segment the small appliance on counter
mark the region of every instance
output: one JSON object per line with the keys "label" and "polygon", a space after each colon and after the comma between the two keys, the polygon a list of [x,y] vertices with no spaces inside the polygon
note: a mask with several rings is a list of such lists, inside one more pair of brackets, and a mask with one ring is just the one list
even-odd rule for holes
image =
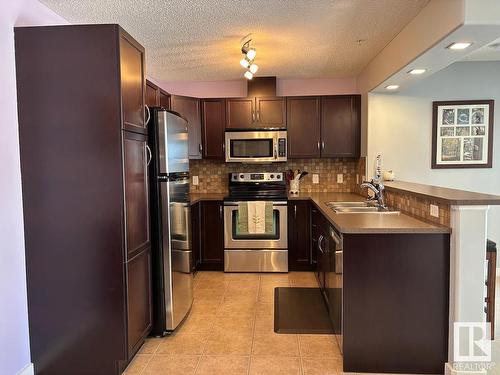
{"label": "small appliance on counter", "polygon": [[263,130],[261,131],[225,131],[225,138],[226,162],[260,163],[283,162],[287,161],[287,130]]}
{"label": "small appliance on counter", "polygon": [[224,266],[225,272],[288,272],[288,253],[287,198],[285,177],[283,173],[229,173],[229,195],[224,198]]}
{"label": "small appliance on counter", "polygon": [[192,305],[193,299],[193,280],[190,226],[189,185],[189,169],[188,152],[187,121],[177,113],[160,108],[151,108],[151,119],[148,124],[149,133],[150,161],[150,170],[151,233],[152,251],[153,286],[153,334],[161,336],[175,329],[187,315]]}

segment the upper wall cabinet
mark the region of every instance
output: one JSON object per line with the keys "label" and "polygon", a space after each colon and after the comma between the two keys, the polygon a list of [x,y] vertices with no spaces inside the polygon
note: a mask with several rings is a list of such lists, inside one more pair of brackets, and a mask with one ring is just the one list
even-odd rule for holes
{"label": "upper wall cabinet", "polygon": [[164,107],[162,108],[170,109],[171,107],[171,97],[168,93],[161,89],[159,91],[159,106]]}
{"label": "upper wall cabinet", "polygon": [[201,122],[200,103],[200,99],[189,97],[175,95],[171,97],[171,108],[187,119],[188,123],[188,139],[189,159],[202,159],[202,148],[203,150],[201,135]]}
{"label": "upper wall cabinet", "polygon": [[212,159],[224,159],[224,139],[225,117],[225,99],[204,99],[201,101],[202,111],[202,120],[203,158]]}
{"label": "upper wall cabinet", "polygon": [[321,98],[321,157],[360,157],[360,95],[341,95],[339,96],[327,96]]}
{"label": "upper wall cabinet", "polygon": [[146,79],[146,95],[145,102],[148,107],[162,107],[170,110],[170,95],[166,92],[151,82]]}
{"label": "upper wall cabinet", "polygon": [[120,47],[120,65],[123,123],[124,129],[142,133],[146,133],[146,113],[144,105],[145,101],[144,61],[144,48],[126,33],[124,31],[120,36],[119,49]]}
{"label": "upper wall cabinet", "polygon": [[321,156],[320,149],[321,142],[320,123],[320,97],[289,97],[287,100],[287,119],[288,141],[288,158],[318,158]]}
{"label": "upper wall cabinet", "polygon": [[226,128],[233,129],[271,128],[282,128],[286,127],[286,99],[278,97],[264,97],[252,98],[229,98],[226,102]]}

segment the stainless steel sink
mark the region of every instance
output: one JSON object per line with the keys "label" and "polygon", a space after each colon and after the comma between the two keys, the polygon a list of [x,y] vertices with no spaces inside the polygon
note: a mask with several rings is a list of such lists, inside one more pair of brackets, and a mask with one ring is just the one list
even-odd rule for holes
{"label": "stainless steel sink", "polygon": [[326,205],[330,208],[336,213],[372,213],[395,214],[399,214],[399,211],[395,211],[385,208],[381,206],[376,202],[364,201],[366,202],[327,202]]}

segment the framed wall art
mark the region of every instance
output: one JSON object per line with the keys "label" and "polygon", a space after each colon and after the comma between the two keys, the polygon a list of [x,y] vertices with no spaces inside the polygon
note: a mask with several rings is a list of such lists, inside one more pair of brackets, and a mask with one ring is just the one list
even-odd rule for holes
{"label": "framed wall art", "polygon": [[441,101],[433,102],[432,151],[432,168],[491,168],[493,152],[493,130],[494,100],[465,100],[463,101]]}

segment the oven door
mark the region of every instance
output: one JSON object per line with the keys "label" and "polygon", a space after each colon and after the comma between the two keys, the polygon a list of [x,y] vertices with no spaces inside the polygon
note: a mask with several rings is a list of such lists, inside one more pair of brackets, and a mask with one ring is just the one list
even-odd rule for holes
{"label": "oven door", "polygon": [[287,249],[287,201],[282,202],[273,202],[273,231],[265,234],[259,234],[239,233],[237,224],[238,220],[238,202],[224,202],[224,241],[226,249]]}
{"label": "oven door", "polygon": [[262,163],[286,161],[286,150],[280,150],[279,145],[279,139],[286,139],[286,131],[255,131],[243,132],[227,131],[225,135],[226,162]]}

